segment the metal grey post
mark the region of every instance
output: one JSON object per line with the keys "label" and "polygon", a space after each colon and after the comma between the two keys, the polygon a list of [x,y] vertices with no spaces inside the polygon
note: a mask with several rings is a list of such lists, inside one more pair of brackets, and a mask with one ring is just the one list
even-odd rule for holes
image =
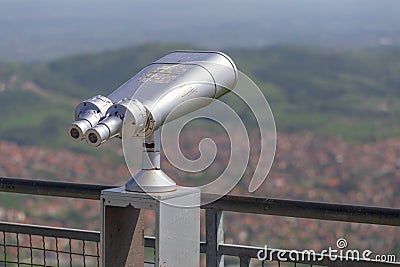
{"label": "metal grey post", "polygon": [[[116,266],[144,266],[142,253],[143,245],[143,228],[139,227],[132,227],[138,215],[138,210],[145,209],[155,210],[156,220],[156,235],[155,266],[192,267],[198,267],[200,260],[200,191],[196,188],[187,188],[178,186],[176,191],[160,193],[155,193],[150,196],[146,193],[126,191],[124,187],[103,190],[101,198],[102,202],[102,244],[101,261],[103,267]],[[118,247],[130,245],[124,240],[134,240],[136,243],[130,246],[131,250],[127,253],[119,251]],[[116,217],[122,214],[128,213],[134,213],[137,215],[125,216],[126,219]],[[118,261],[109,261],[118,257],[119,265],[111,264]],[[141,241],[134,238],[141,235]],[[116,233],[119,234],[116,238],[112,235]],[[143,265],[136,265],[140,260]],[[119,222],[115,225],[111,222]],[[109,210],[118,212],[108,212]],[[112,215],[112,219],[107,217]],[[127,247],[122,250],[126,251]],[[119,232],[115,230],[119,228]]]}
{"label": "metal grey post", "polygon": [[[176,192],[171,192],[169,202],[175,205],[171,205],[166,203],[160,199],[156,211],[156,266],[192,267],[198,267],[200,262],[200,191],[196,189],[180,187]],[[180,204],[187,205],[198,204],[197,206],[191,207],[179,207]]]}
{"label": "metal grey post", "polygon": [[220,254],[219,249],[219,245],[223,243],[224,241],[223,216],[223,211],[219,211],[211,209],[207,209],[206,212],[206,267],[224,267],[224,257]]}

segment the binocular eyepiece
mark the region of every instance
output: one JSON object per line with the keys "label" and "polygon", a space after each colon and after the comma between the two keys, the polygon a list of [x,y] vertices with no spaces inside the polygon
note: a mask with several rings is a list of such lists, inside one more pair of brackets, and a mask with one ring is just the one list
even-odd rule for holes
{"label": "binocular eyepiece", "polygon": [[[104,114],[105,114],[101,119],[97,120],[99,113],[92,110],[88,111],[85,111],[85,117],[82,117],[77,121],[71,124],[68,130],[70,136],[75,140],[81,139],[79,140],[85,139],[87,143],[93,146],[99,146],[107,140],[116,136],[121,137],[122,133],[122,128],[124,120],[128,120],[128,131],[135,136],[139,136],[144,135],[146,125],[149,126],[146,122],[147,118],[147,110],[139,101],[125,99],[110,106]],[[91,124],[90,121],[97,121],[95,125]],[[89,114],[93,117],[88,120]]]}
{"label": "binocular eyepiece", "polygon": [[97,95],[80,103],[76,108],[75,113],[75,122],[71,124],[68,128],[68,132],[71,138],[76,141],[82,141],[85,137],[86,132],[104,118],[109,107],[113,105],[112,101],[106,97],[99,95]]}
{"label": "binocular eyepiece", "polygon": [[94,146],[98,146],[103,143],[108,139],[117,135],[120,130],[122,126],[122,120],[120,117],[116,116],[109,116],[92,128],[87,131],[87,136],[86,140],[89,144]]}

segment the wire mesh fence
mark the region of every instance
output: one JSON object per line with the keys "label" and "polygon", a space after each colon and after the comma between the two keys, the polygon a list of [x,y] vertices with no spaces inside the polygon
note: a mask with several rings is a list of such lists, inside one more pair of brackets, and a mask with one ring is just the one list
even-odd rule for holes
{"label": "wire mesh fence", "polygon": [[80,230],[27,225],[4,223],[0,223],[0,266],[5,266],[9,267],[18,266],[72,266],[76,267],[83,266],[87,267],[100,266],[100,254],[99,233],[95,232],[87,232]]}

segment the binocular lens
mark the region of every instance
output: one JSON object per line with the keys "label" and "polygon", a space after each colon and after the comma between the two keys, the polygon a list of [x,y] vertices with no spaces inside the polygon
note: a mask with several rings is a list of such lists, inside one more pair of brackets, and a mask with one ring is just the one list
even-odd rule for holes
{"label": "binocular lens", "polygon": [[89,141],[94,144],[97,143],[98,139],[97,135],[93,133],[90,133],[88,137]]}
{"label": "binocular lens", "polygon": [[72,138],[77,139],[78,139],[80,135],[79,131],[75,128],[73,128],[70,130],[70,134]]}

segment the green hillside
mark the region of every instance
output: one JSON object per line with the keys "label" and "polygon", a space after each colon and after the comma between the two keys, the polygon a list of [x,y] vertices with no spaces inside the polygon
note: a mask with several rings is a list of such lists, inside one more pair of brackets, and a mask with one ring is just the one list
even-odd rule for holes
{"label": "green hillside", "polygon": [[351,141],[367,141],[394,136],[400,134],[397,120],[400,114],[400,49],[369,51],[330,52],[308,48],[292,47],[273,47],[264,49],[248,51],[232,51],[231,55],[239,60],[240,67],[247,72],[256,80],[267,96],[276,117],[278,129],[285,132],[294,132],[308,130],[318,133],[327,134],[339,134]]}
{"label": "green hillside", "polygon": [[[336,52],[307,48],[287,46],[276,46],[259,49],[229,49],[225,51],[234,59],[240,69],[256,81],[267,97],[275,115],[278,131],[292,133],[308,131],[326,135],[340,135],[350,141],[369,141],[399,135],[400,131],[397,121],[400,114],[400,49],[373,50]],[[24,144],[63,147],[81,151],[91,150],[72,143],[65,134],[65,127],[71,122],[74,107],[78,102],[95,94],[108,94],[146,65],[172,50],[192,48],[181,45],[157,45],[153,44],[94,54],[82,54],[46,63],[26,64],[0,63],[0,139],[11,140]],[[244,108],[241,113],[246,116]],[[231,101],[228,96],[225,101]]]}

